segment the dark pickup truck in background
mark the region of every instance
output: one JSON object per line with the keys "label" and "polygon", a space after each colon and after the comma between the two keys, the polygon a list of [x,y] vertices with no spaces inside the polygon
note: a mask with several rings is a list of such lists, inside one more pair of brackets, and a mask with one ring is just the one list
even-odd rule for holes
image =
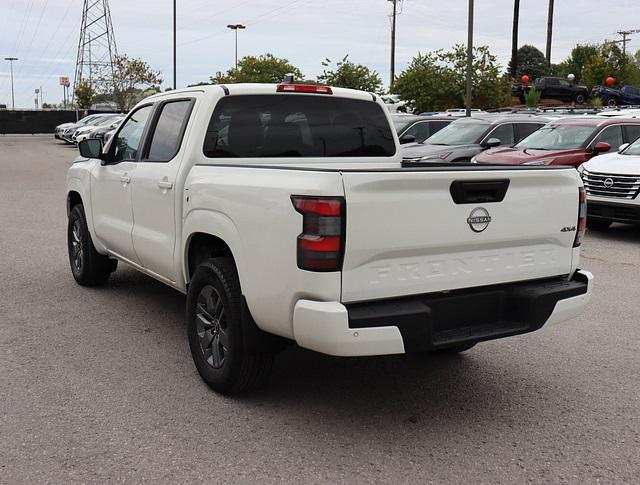
{"label": "dark pickup truck in background", "polygon": [[[536,79],[534,85],[537,91],[541,93],[541,99],[555,99],[561,101],[574,101],[579,104],[585,103],[589,97],[589,91],[586,86],[576,85],[563,78],[557,77],[551,77],[549,76]],[[532,86],[525,83],[516,83],[512,88],[512,95],[519,98],[523,104],[525,101],[525,94]]]}
{"label": "dark pickup truck in background", "polygon": [[555,99],[567,101],[574,101],[579,104],[583,104],[589,97],[589,89],[585,86],[575,85],[563,78],[557,77],[542,77],[535,80],[535,89],[541,93],[541,99]]}
{"label": "dark pickup truck in background", "polygon": [[604,104],[609,106],[624,105],[640,105],[640,89],[632,86],[624,86],[620,89],[617,89],[605,86],[598,86],[593,88],[591,95],[593,97],[599,97],[603,99]]}

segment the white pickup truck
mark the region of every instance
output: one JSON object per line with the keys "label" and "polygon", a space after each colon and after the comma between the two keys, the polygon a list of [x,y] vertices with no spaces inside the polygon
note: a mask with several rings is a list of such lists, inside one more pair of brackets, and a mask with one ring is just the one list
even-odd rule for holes
{"label": "white pickup truck", "polygon": [[377,95],[346,89],[292,84],[201,86],[147,97],[130,112],[105,148],[99,140],[84,140],[79,146],[81,155],[69,169],[67,181],[68,249],[72,274],[80,285],[102,285],[121,261],[187,295],[187,333],[195,365],[205,382],[220,393],[236,393],[264,381],[276,352],[287,342],[334,356],[355,356],[467,350],[478,342],[525,333],[579,315],[591,296],[592,275],[578,269],[580,245],[585,225],[585,195],[579,175],[574,168],[558,167],[403,163],[399,143],[382,100]]}

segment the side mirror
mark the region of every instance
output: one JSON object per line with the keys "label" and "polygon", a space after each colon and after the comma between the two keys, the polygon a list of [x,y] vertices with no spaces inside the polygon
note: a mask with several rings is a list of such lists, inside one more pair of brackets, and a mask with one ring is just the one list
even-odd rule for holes
{"label": "side mirror", "polygon": [[594,145],[593,150],[594,153],[597,154],[608,152],[611,148],[611,144],[604,142],[599,142]]}
{"label": "side mirror", "polygon": [[85,139],[78,144],[78,148],[81,156],[87,158],[99,159],[103,159],[102,148],[103,146],[101,140],[97,139]]}
{"label": "side mirror", "polygon": [[416,141],[416,137],[413,135],[405,135],[400,138],[400,143],[403,144],[413,143]]}
{"label": "side mirror", "polygon": [[621,145],[620,145],[618,149],[618,153],[620,153],[626,149],[630,144],[631,143],[625,143]]}
{"label": "side mirror", "polygon": [[485,148],[493,148],[498,146],[501,145],[501,140],[497,138],[490,138],[481,145]]}

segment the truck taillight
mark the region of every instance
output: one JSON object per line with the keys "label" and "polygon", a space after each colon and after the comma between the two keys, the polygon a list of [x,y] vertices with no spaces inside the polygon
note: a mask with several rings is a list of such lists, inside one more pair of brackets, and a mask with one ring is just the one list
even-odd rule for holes
{"label": "truck taillight", "polygon": [[576,235],[573,247],[578,247],[581,245],[585,232],[586,228],[587,208],[587,199],[585,189],[582,187],[580,187],[578,201],[579,199],[579,208],[577,228]]}
{"label": "truck taillight", "polygon": [[341,271],[345,244],[345,200],[341,197],[322,197],[292,196],[292,200],[295,210],[303,215],[303,227],[302,232],[297,239],[297,264],[300,269],[311,271]]}

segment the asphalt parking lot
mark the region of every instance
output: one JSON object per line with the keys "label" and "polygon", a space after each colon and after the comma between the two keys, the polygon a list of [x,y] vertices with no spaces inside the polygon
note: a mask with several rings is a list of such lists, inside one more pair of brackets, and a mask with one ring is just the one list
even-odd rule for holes
{"label": "asphalt parking lot", "polygon": [[437,483],[640,483],[640,228],[615,225],[606,234],[587,233],[582,266],[596,274],[595,296],[585,316],[529,335],[481,344],[463,356],[407,356],[337,359],[291,347],[279,357],[270,386],[245,397],[225,398],[210,391],[200,379],[192,363],[183,326],[184,296],[122,265],[103,289],[77,287],[69,271],[66,253],[65,173],[77,150],[47,137],[0,137],[0,396],[0,483],[142,482],[299,483],[342,482]]}

